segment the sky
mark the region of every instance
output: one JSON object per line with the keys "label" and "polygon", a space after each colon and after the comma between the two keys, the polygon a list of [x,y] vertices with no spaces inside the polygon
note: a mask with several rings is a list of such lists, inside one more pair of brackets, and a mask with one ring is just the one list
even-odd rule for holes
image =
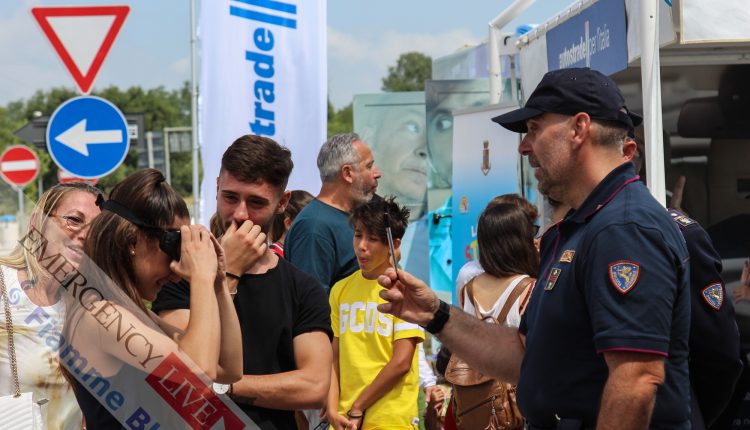
{"label": "sky", "polygon": [[[122,88],[138,85],[146,89],[161,86],[170,89],[179,87],[190,78],[190,2],[186,0],[93,1],[89,0],[5,0],[0,2],[0,105],[30,97],[34,92],[58,86],[74,87],[74,82],[33,18],[29,10],[35,6],[127,4],[131,6],[130,13],[94,84],[94,89],[115,85]],[[328,0],[328,79],[329,97],[337,108],[347,105],[355,94],[379,92],[382,79],[401,53],[412,51],[422,52],[435,58],[452,53],[465,46],[475,45],[487,38],[487,23],[510,5],[513,0],[470,0],[466,2],[451,0]],[[511,32],[520,24],[541,23],[570,6],[575,0],[538,0],[504,29]]]}

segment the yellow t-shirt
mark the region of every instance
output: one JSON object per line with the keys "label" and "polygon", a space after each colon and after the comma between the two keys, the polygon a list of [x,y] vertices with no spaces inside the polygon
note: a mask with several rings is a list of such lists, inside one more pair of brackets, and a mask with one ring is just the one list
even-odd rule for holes
{"label": "yellow t-shirt", "polygon": [[[375,378],[380,371],[392,358],[394,342],[399,339],[418,338],[420,342],[424,340],[424,332],[419,326],[406,322],[388,314],[380,313],[377,309],[377,305],[386,302],[377,295],[382,288],[375,280],[365,279],[359,270],[335,284],[330,293],[331,319],[334,334],[339,340],[339,371],[340,397],[338,407],[339,413],[345,415],[359,395]],[[375,429],[417,429],[419,424],[417,404],[419,381],[417,355],[416,349],[410,370],[395,387],[366,410],[362,428],[366,430]]]}

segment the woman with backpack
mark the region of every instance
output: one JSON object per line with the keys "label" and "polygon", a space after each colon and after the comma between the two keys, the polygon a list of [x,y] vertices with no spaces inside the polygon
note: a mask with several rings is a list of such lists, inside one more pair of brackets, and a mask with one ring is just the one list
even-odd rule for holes
{"label": "woman with backpack", "polygon": [[[537,275],[539,264],[539,256],[533,241],[536,230],[526,211],[516,204],[508,203],[491,203],[481,214],[478,222],[477,233],[479,252],[479,261],[483,272],[459,285],[462,309],[488,322],[516,327],[520,324],[522,312]],[[523,419],[515,403],[515,386],[504,382],[495,380],[472,369],[459,357],[453,354],[446,370],[446,379],[453,384],[452,406],[458,429],[514,429],[523,427]]]}

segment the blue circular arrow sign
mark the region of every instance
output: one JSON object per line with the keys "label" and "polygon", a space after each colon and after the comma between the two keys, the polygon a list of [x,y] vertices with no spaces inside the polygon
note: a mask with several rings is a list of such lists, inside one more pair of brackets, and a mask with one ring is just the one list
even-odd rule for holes
{"label": "blue circular arrow sign", "polygon": [[52,115],[49,121],[46,134],[48,150],[55,163],[61,168],[78,177],[92,179],[105,176],[115,170],[122,162],[128,153],[129,143],[126,119],[117,107],[107,100],[92,96],[83,96],[71,99],[60,105]]}

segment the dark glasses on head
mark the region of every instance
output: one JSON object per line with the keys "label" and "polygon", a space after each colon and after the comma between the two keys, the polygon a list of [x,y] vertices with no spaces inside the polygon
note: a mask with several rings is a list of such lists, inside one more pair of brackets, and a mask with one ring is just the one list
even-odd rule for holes
{"label": "dark glasses on head", "polygon": [[101,194],[97,197],[96,204],[102,210],[107,210],[114,213],[130,222],[138,227],[142,230],[154,236],[158,239],[160,249],[168,255],[172,260],[179,261],[181,252],[181,235],[179,230],[165,229],[147,224],[145,223],[128,208],[121,204],[111,199],[105,201]]}

